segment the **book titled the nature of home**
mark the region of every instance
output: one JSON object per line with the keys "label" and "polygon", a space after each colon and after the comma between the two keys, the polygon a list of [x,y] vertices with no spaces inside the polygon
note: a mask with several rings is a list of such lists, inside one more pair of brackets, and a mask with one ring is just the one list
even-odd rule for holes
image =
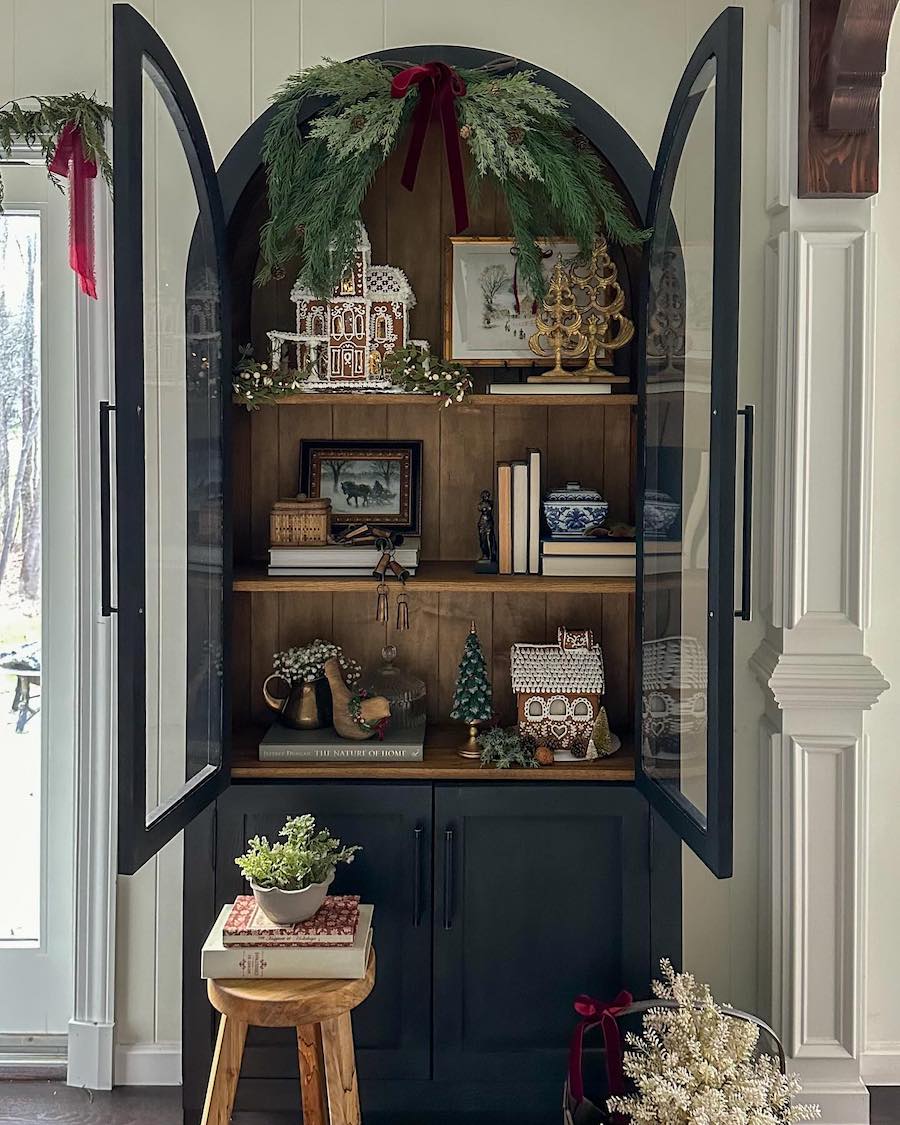
{"label": "book titled the nature of home", "polygon": [[276,923],[267,916],[251,894],[237,897],[223,928],[223,942],[225,946],[286,947],[339,947],[352,945],[359,919],[359,895],[327,896],[316,914],[306,921],[287,924]]}
{"label": "book titled the nature of home", "polygon": [[332,728],[315,730],[294,730],[274,723],[263,737],[259,749],[259,761],[336,762],[365,762],[388,763],[419,762],[423,761],[424,725],[413,728],[388,728],[383,741],[376,738],[362,742],[355,742],[341,738]]}
{"label": "book titled the nature of home", "polygon": [[296,947],[225,946],[222,931],[234,905],[230,903],[223,907],[203,947],[201,954],[201,975],[203,979],[267,978],[278,979],[361,979],[365,974],[372,941],[372,925],[373,905],[363,903],[359,907],[359,921],[352,946]]}

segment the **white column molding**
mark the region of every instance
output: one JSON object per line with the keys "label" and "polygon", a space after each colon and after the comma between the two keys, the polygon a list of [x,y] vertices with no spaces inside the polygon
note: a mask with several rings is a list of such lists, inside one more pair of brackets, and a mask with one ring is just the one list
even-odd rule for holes
{"label": "white column molding", "polygon": [[69,1024],[68,1084],[93,1089],[113,1088],[116,854],[116,786],[112,713],[115,681],[111,619],[99,616],[100,598],[98,401],[110,398],[111,362],[111,209],[106,191],[96,192],[96,260],[99,301],[79,297],[76,315],[78,400],[77,405],[79,544],[78,696],[82,704],[78,713],[75,830],[75,987],[73,1017]]}
{"label": "white column molding", "polygon": [[797,199],[796,140],[799,0],[775,0],[770,30],[767,194],[771,233],[766,248],[766,322],[772,330],[766,353],[763,462],[765,466],[761,598],[767,633],[750,664],[766,692],[766,715],[761,726],[761,902],[769,937],[761,954],[770,1016],[784,1041],[791,1065],[804,1079],[804,1100],[818,1101],[831,1125],[868,1125],[868,1096],[861,1074],[865,1019],[864,991],[867,780],[867,746],[863,717],[889,685],[865,652],[865,631],[870,617],[874,248],[871,201]]}

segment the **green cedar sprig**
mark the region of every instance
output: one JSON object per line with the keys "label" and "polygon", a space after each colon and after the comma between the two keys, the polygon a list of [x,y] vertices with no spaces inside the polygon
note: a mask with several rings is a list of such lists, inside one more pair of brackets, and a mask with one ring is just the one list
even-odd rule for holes
{"label": "green cedar sprig", "polygon": [[[68,95],[34,96],[21,100],[36,103],[28,109],[18,101],[10,101],[0,107],[0,153],[9,157],[15,144],[38,145],[48,166],[55,152],[59,137],[65,125],[72,122],[80,129],[85,156],[95,162],[109,189],[112,193],[112,165],[105,145],[105,129],[112,120],[112,107],[97,101],[95,94],[72,93]],[[3,185],[0,177],[0,210],[2,210]]]}
{"label": "green cedar sprig", "polygon": [[[262,154],[267,173],[270,216],[261,233],[262,264],[257,280],[260,284],[281,275],[289,260],[300,255],[303,282],[320,297],[329,297],[350,260],[356,245],[360,206],[374,176],[404,134],[417,102],[418,92],[396,100],[389,95],[392,75],[402,65],[366,60],[342,62],[329,60],[287,80],[274,98],[275,112],[265,134]],[[533,71],[499,74],[496,67],[459,71],[467,85],[467,95],[455,101],[459,131],[472,156],[474,189],[479,180],[492,179],[505,197],[517,248],[520,273],[536,294],[542,295],[546,286],[536,241],[553,234],[576,240],[582,255],[588,255],[598,228],[612,241],[627,245],[642,243],[649,234],[634,226],[598,155],[574,132],[564,100],[537,81]],[[303,132],[298,123],[299,111],[307,98],[331,99]]]}
{"label": "green cedar sprig", "polygon": [[480,762],[482,767],[489,766],[500,769],[513,768],[538,768],[539,764],[534,757],[536,743],[531,737],[522,735],[515,729],[507,729],[495,727],[478,735],[476,740],[481,750]]}

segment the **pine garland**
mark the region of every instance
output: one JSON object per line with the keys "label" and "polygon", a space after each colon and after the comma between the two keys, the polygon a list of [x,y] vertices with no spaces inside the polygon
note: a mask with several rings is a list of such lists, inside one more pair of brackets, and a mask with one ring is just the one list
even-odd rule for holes
{"label": "pine garland", "polygon": [[[274,97],[275,112],[265,134],[262,153],[267,175],[270,217],[261,231],[262,265],[257,280],[260,284],[281,275],[290,259],[300,256],[302,282],[322,299],[332,294],[355,250],[360,207],[374,176],[404,134],[420,94],[391,98],[392,76],[406,65],[364,60],[345,62],[327,61],[287,80]],[[472,157],[472,193],[483,180],[493,181],[505,197],[523,279],[538,296],[546,290],[537,241],[552,233],[577,241],[581,254],[588,255],[599,227],[609,240],[625,245],[640,244],[649,233],[635,228],[599,157],[573,128],[563,99],[536,81],[533,70],[500,75],[491,67],[459,70],[468,92],[454,102],[460,134]],[[305,100],[315,97],[332,99],[302,133],[297,117]]]}
{"label": "pine garland", "polygon": [[[113,185],[111,162],[105,146],[105,129],[112,120],[112,107],[98,101],[94,95],[74,93],[60,96],[34,96],[23,100],[37,103],[35,108],[26,109],[17,101],[11,101],[0,107],[0,153],[9,157],[16,142],[39,146],[48,168],[56,149],[60,134],[67,124],[72,123],[80,130],[85,156],[96,163],[110,191]],[[0,176],[0,211],[2,211],[3,184]]]}

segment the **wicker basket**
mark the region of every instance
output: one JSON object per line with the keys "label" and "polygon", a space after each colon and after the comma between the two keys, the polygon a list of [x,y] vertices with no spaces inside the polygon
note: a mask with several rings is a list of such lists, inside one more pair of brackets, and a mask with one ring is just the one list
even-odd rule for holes
{"label": "wicker basket", "polygon": [[330,529],[331,503],[330,499],[293,498],[277,500],[270,511],[270,546],[277,547],[292,546],[321,546],[327,544]]}

